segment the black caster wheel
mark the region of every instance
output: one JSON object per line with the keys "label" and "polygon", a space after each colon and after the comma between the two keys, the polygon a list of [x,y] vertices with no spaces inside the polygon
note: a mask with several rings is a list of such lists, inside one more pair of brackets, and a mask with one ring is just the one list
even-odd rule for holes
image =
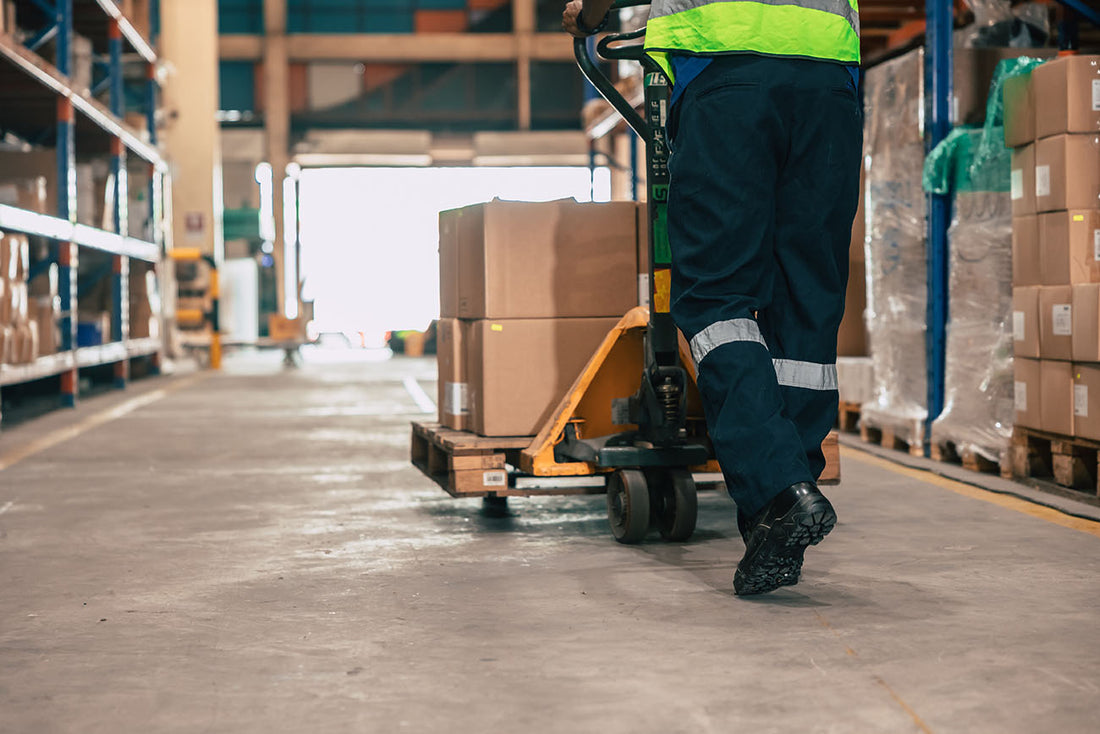
{"label": "black caster wheel", "polygon": [[650,515],[650,499],[646,476],[641,470],[623,469],[615,472],[608,481],[607,502],[609,524],[613,535],[618,542],[626,544],[634,544],[643,540],[648,530]]}
{"label": "black caster wheel", "polygon": [[687,469],[665,469],[655,472],[650,481],[653,491],[654,513],[656,524],[663,539],[670,542],[683,542],[688,540],[695,530],[697,519],[697,492],[691,472]]}

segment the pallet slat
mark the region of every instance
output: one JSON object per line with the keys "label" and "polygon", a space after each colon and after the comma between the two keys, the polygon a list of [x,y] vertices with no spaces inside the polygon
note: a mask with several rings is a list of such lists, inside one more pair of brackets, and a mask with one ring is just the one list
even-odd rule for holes
{"label": "pallet slat", "polygon": [[911,420],[903,426],[893,425],[875,425],[864,416],[860,420],[859,430],[861,438],[864,442],[877,444],[889,449],[907,451],[911,456],[924,457],[924,448],[921,439],[913,440],[912,437],[923,437],[924,421],[917,419]]}

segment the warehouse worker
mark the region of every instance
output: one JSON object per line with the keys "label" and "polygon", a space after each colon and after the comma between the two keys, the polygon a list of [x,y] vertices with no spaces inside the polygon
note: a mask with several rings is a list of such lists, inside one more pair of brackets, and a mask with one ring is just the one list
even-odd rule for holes
{"label": "warehouse worker", "polygon": [[[836,524],[835,510],[814,484],[826,465],[820,445],[835,422],[837,409],[836,338],[844,307],[851,228],[857,206],[862,139],[862,110],[856,93],[860,55],[857,0],[653,0],[646,32],[646,49],[673,82],[667,132],[671,149],[668,230],[672,254],[672,316],[691,344],[711,440],[731,495],[738,505],[738,525],[747,547],[733,580],[738,595],[756,594],[797,583],[806,546],[819,543]],[[593,34],[605,25],[612,0],[571,0],[563,13],[563,28],[577,38]]]}

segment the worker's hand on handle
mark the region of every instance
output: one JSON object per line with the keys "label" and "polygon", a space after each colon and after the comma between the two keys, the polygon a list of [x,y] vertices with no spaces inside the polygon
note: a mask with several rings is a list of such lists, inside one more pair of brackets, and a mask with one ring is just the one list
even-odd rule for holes
{"label": "worker's hand on handle", "polygon": [[602,29],[613,0],[570,0],[564,9],[561,28],[577,38],[585,38]]}

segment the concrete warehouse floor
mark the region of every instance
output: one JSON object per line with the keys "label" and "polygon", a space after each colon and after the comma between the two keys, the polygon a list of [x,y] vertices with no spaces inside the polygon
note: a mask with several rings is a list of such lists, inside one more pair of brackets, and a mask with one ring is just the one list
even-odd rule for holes
{"label": "concrete warehouse floor", "polygon": [[316,351],[300,371],[283,371],[277,353],[232,359],[224,373],[150,380],[5,431],[0,443],[0,730],[6,732],[827,732],[1095,732],[1100,701],[1100,525],[906,469],[850,448],[844,449],[844,484],[829,491],[842,521],[825,543],[809,552],[802,584],[767,596],[744,600],[732,596],[731,575],[743,549],[725,494],[704,493],[698,533],[687,545],[617,546],[606,529],[603,497],[511,500],[511,517],[484,517],[479,501],[452,500],[408,464],[409,419],[423,418],[403,381],[409,377],[434,396],[434,366],[429,360],[353,361],[350,354]]}

